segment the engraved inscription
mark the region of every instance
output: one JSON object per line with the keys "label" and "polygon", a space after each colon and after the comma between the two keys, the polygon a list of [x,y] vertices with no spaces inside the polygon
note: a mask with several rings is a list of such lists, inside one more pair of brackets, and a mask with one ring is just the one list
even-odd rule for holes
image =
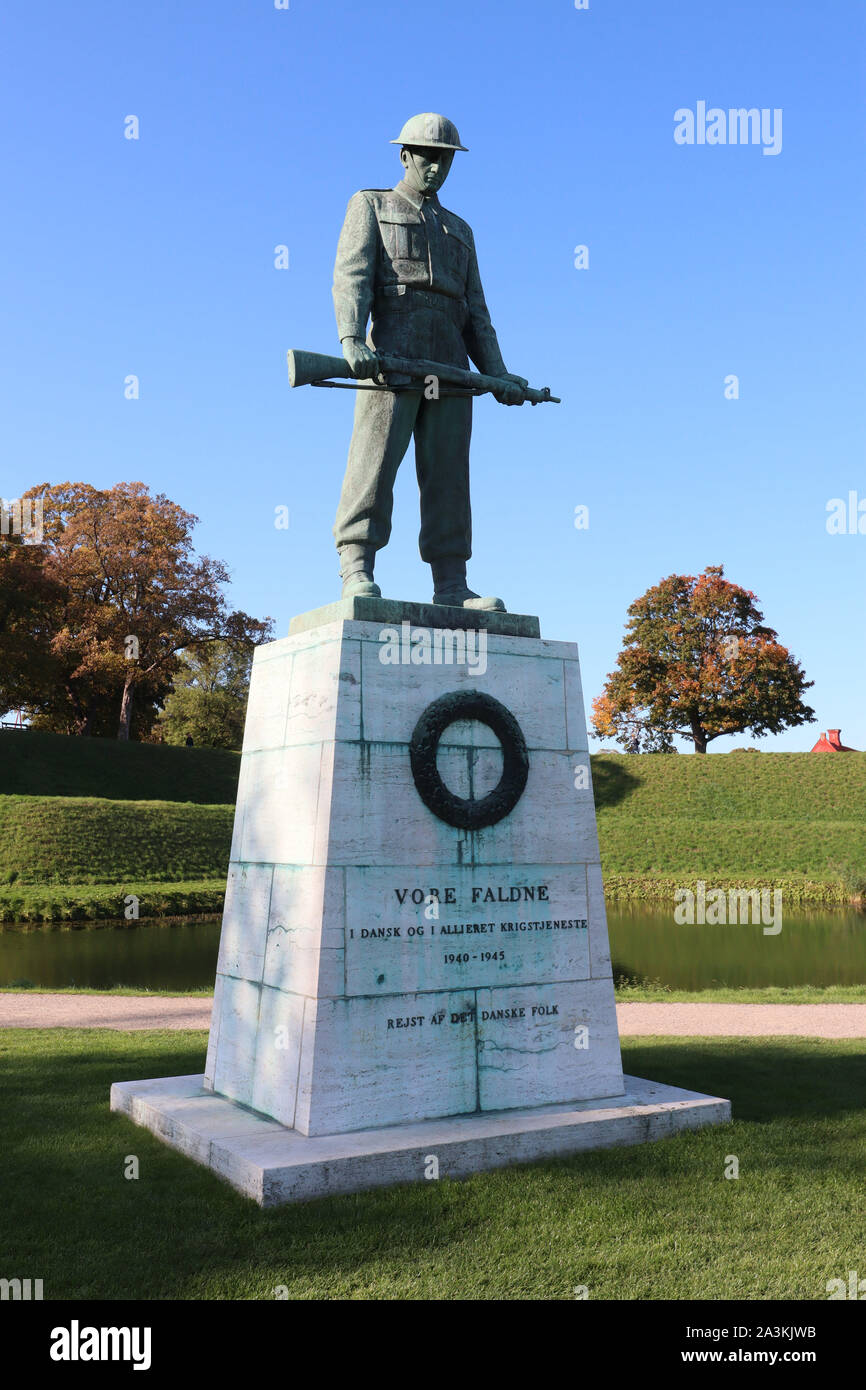
{"label": "engraved inscription", "polygon": [[[514,985],[550,984],[589,979],[588,908],[584,865],[546,866],[541,872],[522,866],[520,880],[504,871],[451,868],[433,884],[397,878],[393,870],[369,868],[348,871],[346,886],[346,987],[349,995],[379,996],[452,989],[502,988]],[[396,1032],[398,1012],[392,1012]]]}

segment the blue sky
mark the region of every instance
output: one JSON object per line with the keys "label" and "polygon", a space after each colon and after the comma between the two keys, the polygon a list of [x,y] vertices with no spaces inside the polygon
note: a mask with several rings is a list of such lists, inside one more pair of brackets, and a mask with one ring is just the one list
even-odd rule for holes
{"label": "blue sky", "polygon": [[[6,9],[0,94],[6,211],[0,232],[7,326],[0,348],[1,494],[12,498],[36,482],[142,480],[198,515],[197,546],[230,565],[233,603],[286,629],[291,616],[339,596],[331,530],[351,428],[352,393],[288,389],[286,348],[338,351],[330,292],[334,253],[346,202],[355,189],[398,181],[398,149],[388,143],[414,111],[441,110],[455,121],[470,152],[458,155],[441,200],[473,225],[487,297],[508,367],[563,396],[563,405],[507,410],[487,398],[476,404],[473,439],[474,588],[501,594],[512,611],[540,614],[543,635],[580,642],[587,705],[617,660],[628,604],[664,575],[724,563],[728,577],[756,592],[766,620],[805,665],[818,722],[761,744],[780,751],[807,748],[829,724],[866,749],[863,599],[866,535],[827,535],[827,501],[855,492],[866,501],[864,454],[864,6],[857,0],[657,0],[593,0],[579,12],[571,1],[443,0],[431,9],[383,0],[295,0],[283,11],[270,0],[93,0],[82,5],[12,2]],[[782,151],[770,156],[754,145],[677,145],[673,113],[698,105],[782,109]],[[398,478],[394,533],[376,572],[388,596],[429,599],[429,572],[417,556],[417,491],[410,453]],[[289,246],[290,269],[274,268],[274,247]],[[140,399],[123,398],[127,375],[140,377]],[[589,506],[589,529],[574,529],[575,506]],[[126,116],[139,117],[140,139],[124,139]],[[576,245],[589,246],[589,269],[574,268]],[[739,377],[739,400],[724,398],[727,375]],[[279,505],[290,508],[289,530],[273,526]],[[749,741],[738,735],[710,746],[718,752]]]}

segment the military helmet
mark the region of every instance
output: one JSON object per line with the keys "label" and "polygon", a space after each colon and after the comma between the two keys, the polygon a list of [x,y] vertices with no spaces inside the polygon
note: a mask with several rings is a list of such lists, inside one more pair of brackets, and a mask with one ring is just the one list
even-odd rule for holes
{"label": "military helmet", "polygon": [[467,151],[461,142],[456,126],[444,116],[433,113],[421,113],[410,118],[404,125],[398,138],[389,142],[405,146],[425,147]]}

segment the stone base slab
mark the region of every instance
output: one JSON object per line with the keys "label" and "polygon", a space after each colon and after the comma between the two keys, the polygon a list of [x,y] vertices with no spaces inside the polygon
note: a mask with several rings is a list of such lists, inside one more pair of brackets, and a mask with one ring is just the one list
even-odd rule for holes
{"label": "stone base slab", "polygon": [[532,638],[540,638],[539,618],[535,616],[392,599],[357,596],[336,601],[292,618],[288,635],[293,636],[338,621],[363,621],[398,627],[404,620],[416,627],[461,630],[485,630],[492,635]]}
{"label": "stone base slab", "polygon": [[680,1131],[727,1122],[731,1117],[730,1101],[626,1075],[624,1095],[603,1100],[461,1116],[310,1138],[203,1088],[203,1075],[115,1083],[111,1089],[111,1107],[219,1176],[263,1207],[438,1177],[462,1178],[484,1170],[601,1148],[631,1145],[669,1137]]}

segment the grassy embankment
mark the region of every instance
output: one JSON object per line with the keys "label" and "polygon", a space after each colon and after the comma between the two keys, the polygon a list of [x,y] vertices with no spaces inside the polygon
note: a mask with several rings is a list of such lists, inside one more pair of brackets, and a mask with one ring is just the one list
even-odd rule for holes
{"label": "grassy embankment", "polygon": [[613,902],[672,901],[675,888],[694,887],[700,878],[712,886],[782,888],[786,906],[851,903],[866,897],[866,753],[837,755],[742,753],[723,755],[603,755],[592,759],[606,897]]}
{"label": "grassy embankment", "polygon": [[[0,1150],[0,1185],[15,1198],[0,1209],[0,1239],[9,1272],[42,1277],[45,1299],[268,1300],[284,1285],[290,1299],[574,1300],[576,1286],[586,1286],[589,1299],[827,1299],[827,1283],[863,1266],[862,1194],[866,1060],[860,1040],[692,1038],[623,1040],[627,1072],[732,1099],[734,1122],[643,1146],[607,1150],[476,1175],[460,1184],[444,1179],[262,1211],[205,1170],[107,1109],[109,1084],[120,1079],[196,1073],[204,1063],[206,1033],[10,1029],[0,1032],[0,1100],[8,1138]],[[124,1160],[131,1148],[140,1161],[138,1181],[124,1181]],[[740,1181],[727,1181],[724,1172],[729,1154],[739,1157]]]}
{"label": "grassy embankment", "polygon": [[173,803],[165,801],[119,801],[73,797],[0,797],[0,920],[62,920],[123,918],[129,897],[137,897],[139,917],[162,917],[221,911],[229,851],[233,811],[231,807]]}
{"label": "grassy embankment", "polygon": [[[11,732],[0,736],[0,920],[58,921],[121,917],[127,895],[138,896],[142,918],[220,911],[229,851],[239,755],[216,750],[162,747]],[[608,755],[592,757],[602,859],[609,902],[672,901],[674,890],[704,879],[713,886],[779,887],[788,906],[852,902],[866,894],[866,754],[831,755],[738,753],[712,756]]]}
{"label": "grassy embankment", "polygon": [[115,801],[155,801],[188,802],[205,805],[234,804],[240,763],[239,753],[216,749],[120,742],[114,739],[65,737],[61,735],[0,731],[0,791],[2,795],[103,798]]}
{"label": "grassy embankment", "polygon": [[68,738],[44,734],[7,732],[0,738],[0,921],[75,921],[123,917],[128,895],[138,896],[140,917],[166,917],[219,912],[222,907],[240,755],[221,750],[119,743],[113,740]]}

